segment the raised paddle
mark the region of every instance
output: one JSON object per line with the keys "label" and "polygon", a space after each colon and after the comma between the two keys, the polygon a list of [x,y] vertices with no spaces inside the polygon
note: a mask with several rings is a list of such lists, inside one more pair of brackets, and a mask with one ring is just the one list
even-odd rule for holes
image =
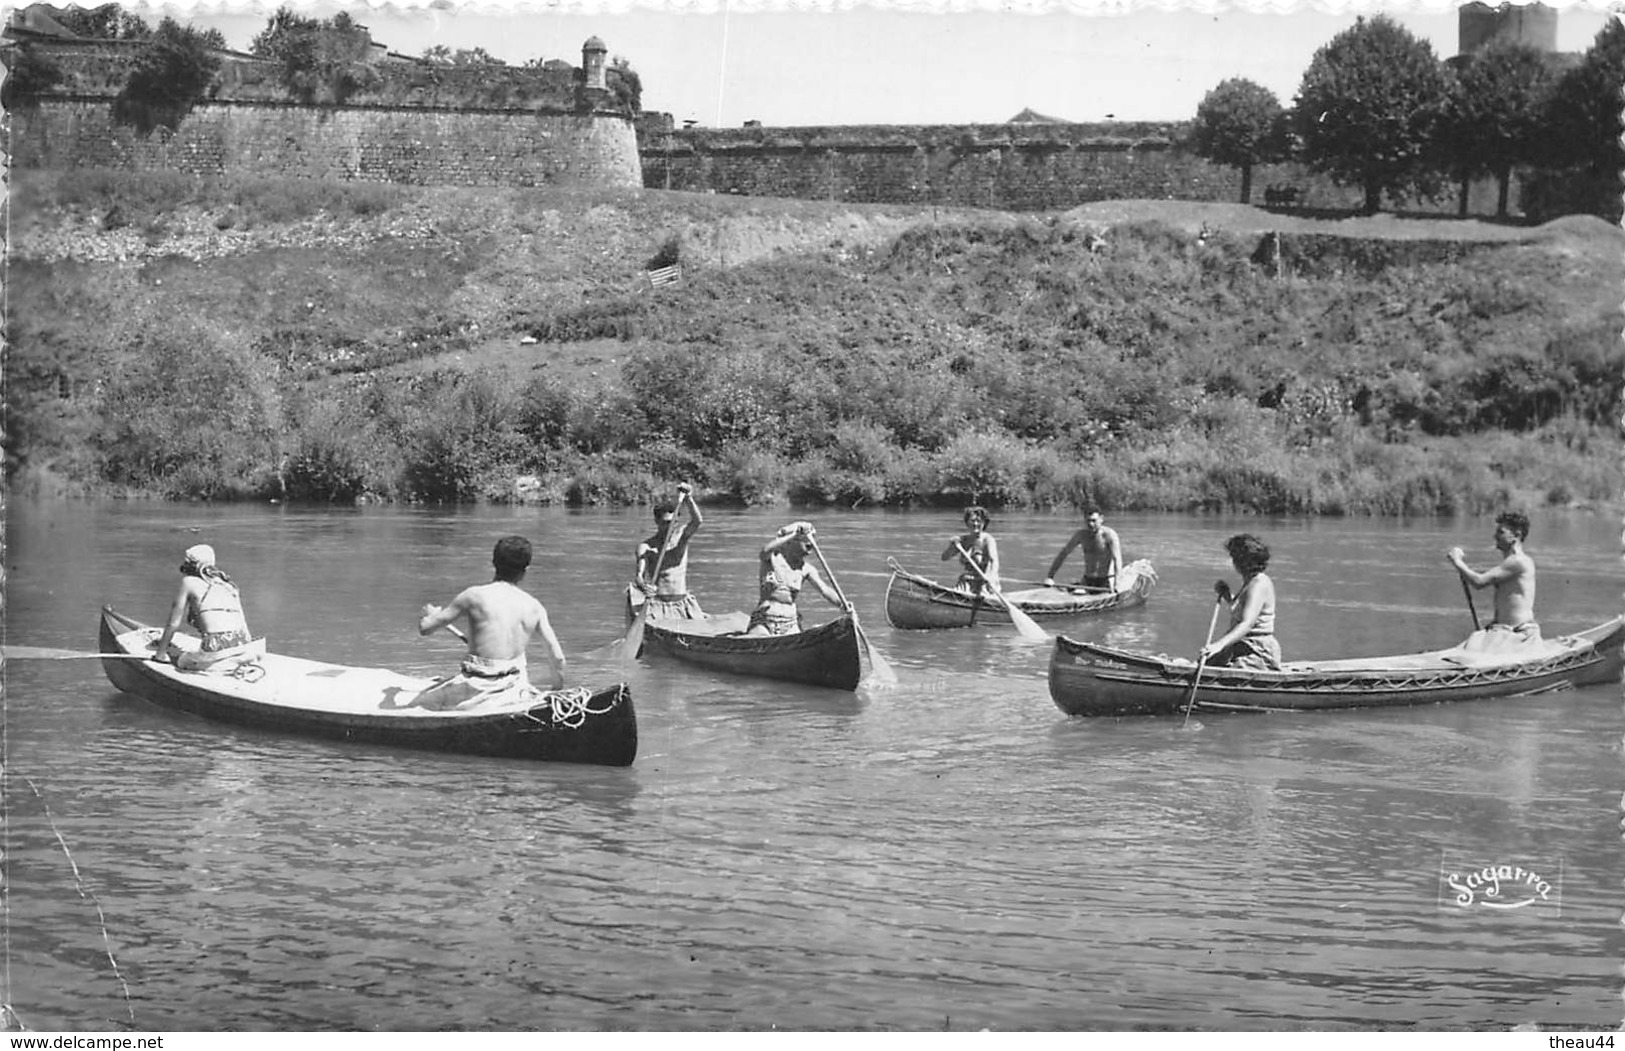
{"label": "raised paddle", "polygon": [[[855,632],[865,648],[872,669],[864,681],[872,685],[895,685],[898,677],[865,633],[854,609],[850,612]],[[808,542],[823,568],[844,609],[852,607],[835,577],[815,539],[808,535]]]}
{"label": "raised paddle", "polygon": [[[635,659],[642,645],[652,597],[645,595],[637,613],[623,638],[618,643],[619,655],[623,663],[629,663]],[[667,555],[671,549],[674,537],[681,533],[675,511],[669,524],[658,555],[651,568],[648,580],[651,584],[658,580]],[[645,578],[639,577],[640,584]]]}
{"label": "raised paddle", "polygon": [[961,557],[980,577],[986,587],[1004,607],[1009,614],[1013,625],[1023,637],[1032,641],[1049,642],[1051,637],[1028,615],[1007,599],[999,588],[955,539],[954,546]]}
{"label": "raised paddle", "polygon": [[1223,598],[1216,596],[1206,640],[1199,657],[1185,705],[1185,717],[1181,727],[1188,726],[1190,716],[1203,669],[1207,658],[1206,649],[1211,644]]}

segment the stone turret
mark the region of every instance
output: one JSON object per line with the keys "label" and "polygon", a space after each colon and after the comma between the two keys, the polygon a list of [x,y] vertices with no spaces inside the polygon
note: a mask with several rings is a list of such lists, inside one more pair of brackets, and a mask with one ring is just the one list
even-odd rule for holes
{"label": "stone turret", "polygon": [[1469,55],[1497,42],[1524,44],[1543,52],[1554,53],[1557,49],[1557,10],[1539,2],[1520,5],[1504,3],[1494,9],[1479,1],[1462,5],[1458,12],[1459,54]]}
{"label": "stone turret", "polygon": [[606,73],[605,74],[607,49],[603,41],[596,36],[592,36],[582,45],[582,60],[585,77],[585,87],[589,90],[607,90]]}

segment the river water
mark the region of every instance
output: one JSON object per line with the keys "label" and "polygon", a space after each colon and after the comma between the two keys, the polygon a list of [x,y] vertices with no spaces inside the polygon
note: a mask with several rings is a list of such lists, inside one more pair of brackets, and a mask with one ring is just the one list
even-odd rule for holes
{"label": "river water", "polygon": [[[571,767],[350,746],[225,727],[166,712],[112,689],[95,660],[12,660],[5,669],[6,999],[31,1028],[84,1030],[1345,1029],[1611,1028],[1621,1023],[1621,688],[1611,685],[1530,698],[1365,712],[1088,721],[1063,717],[1046,693],[1047,651],[998,626],[943,632],[897,632],[883,618],[887,555],[929,575],[958,518],[949,512],[815,513],[822,548],[900,684],[858,695],[715,675],[652,659],[628,670],[576,660],[573,682],[630,681],[640,719],[641,753],[630,769]],[[165,613],[183,548],[207,540],[244,589],[251,625],[281,652],[432,673],[455,662],[455,640],[417,637],[417,610],[487,577],[495,538],[518,531],[538,544],[529,586],[549,607],[568,653],[575,657],[621,634],[619,598],[647,512],[544,509],[300,508],[129,503],[21,503],[9,508],[6,643],[94,650],[101,603],[153,622]],[[1066,625],[1072,636],[1191,656],[1206,632],[1214,578],[1231,574],[1220,543],[1234,531],[1255,531],[1271,543],[1288,659],[1406,652],[1454,643],[1471,623],[1445,548],[1460,543],[1477,567],[1493,559],[1492,523],[1233,519],[1117,515],[1127,557],[1151,557],[1161,579],[1145,608]],[[1548,636],[1595,624],[1622,607],[1618,522],[1598,515],[1537,516],[1528,546],[1540,565],[1539,613]],[[695,544],[691,583],[709,609],[749,608],[756,549],[788,515],[712,509]],[[1008,582],[1038,578],[1074,523],[1060,516],[1008,514],[995,520]],[[1467,874],[1503,865],[1538,874],[1462,903]]]}

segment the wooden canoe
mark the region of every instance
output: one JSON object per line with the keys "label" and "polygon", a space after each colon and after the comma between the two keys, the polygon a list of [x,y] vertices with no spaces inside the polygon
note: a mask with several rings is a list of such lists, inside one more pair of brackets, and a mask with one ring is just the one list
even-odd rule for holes
{"label": "wooden canoe", "polygon": [[[710,670],[854,691],[861,678],[861,645],[852,616],[846,615],[792,635],[770,636],[745,636],[749,616],[742,612],[691,618],[649,618],[645,625],[642,651],[662,654]],[[634,618],[644,596],[635,587],[627,588],[627,618]]]}
{"label": "wooden canoe", "polygon": [[[127,658],[123,655],[149,653],[162,631],[103,607],[99,635],[103,670],[115,687],[160,706],[222,722],[350,741],[523,759],[623,766],[633,763],[637,747],[636,717],[629,690],[623,683],[596,690],[516,690],[459,708],[437,710],[413,705],[418,694],[437,680],[382,669],[344,666],[264,652],[224,664],[206,673],[180,671],[171,664]],[[176,644],[194,649],[197,640],[177,634]]]}
{"label": "wooden canoe", "polygon": [[[1385,657],[1286,663],[1280,671],[1204,667],[1193,704],[1197,711],[1285,711],[1410,705],[1532,694],[1578,686],[1622,681],[1625,616],[1576,634],[1528,644],[1528,653],[1471,653],[1459,648]],[[1059,635],[1049,665],[1049,690],[1054,703],[1069,715],[1111,716],[1182,713],[1196,668],[1192,660],[1145,655],[1075,640]]]}
{"label": "wooden canoe", "polygon": [[[891,625],[904,629],[924,629],[964,627],[976,624],[1011,624],[1010,614],[994,598],[983,598],[908,572],[894,561],[888,560],[893,572],[886,592],[886,613]],[[1035,620],[1052,619],[1104,613],[1143,605],[1157,578],[1150,562],[1141,558],[1120,570],[1118,591],[1110,593],[1084,591],[1078,588],[1048,587],[1003,590],[1004,596]]]}

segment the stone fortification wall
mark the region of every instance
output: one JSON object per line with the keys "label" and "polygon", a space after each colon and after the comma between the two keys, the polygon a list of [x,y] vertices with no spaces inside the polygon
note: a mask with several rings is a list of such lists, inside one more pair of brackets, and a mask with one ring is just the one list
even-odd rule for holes
{"label": "stone fortification wall", "polygon": [[[1134,199],[1238,200],[1240,180],[1238,171],[1205,162],[1182,146],[1189,127],[1185,123],[1039,124],[925,126],[751,127],[736,129],[676,128],[646,119],[640,127],[644,185],[649,188],[875,203],[921,203],[1020,210],[1055,210],[1099,200]],[[1301,202],[1325,207],[1347,207],[1349,192],[1310,178],[1294,164],[1255,168],[1254,201],[1262,204],[1265,187],[1275,183],[1296,185],[1304,194]]]}
{"label": "stone fortification wall", "polygon": [[146,136],[114,122],[106,99],[47,99],[12,112],[12,162],[22,168],[62,169],[92,167],[141,170],[168,169],[203,175],[246,173],[322,179],[381,181],[426,185],[487,186],[584,185],[634,187],[642,185],[635,131],[628,119],[608,115],[383,107],[320,107],[248,102],[211,102],[196,106],[173,133],[161,128]]}

